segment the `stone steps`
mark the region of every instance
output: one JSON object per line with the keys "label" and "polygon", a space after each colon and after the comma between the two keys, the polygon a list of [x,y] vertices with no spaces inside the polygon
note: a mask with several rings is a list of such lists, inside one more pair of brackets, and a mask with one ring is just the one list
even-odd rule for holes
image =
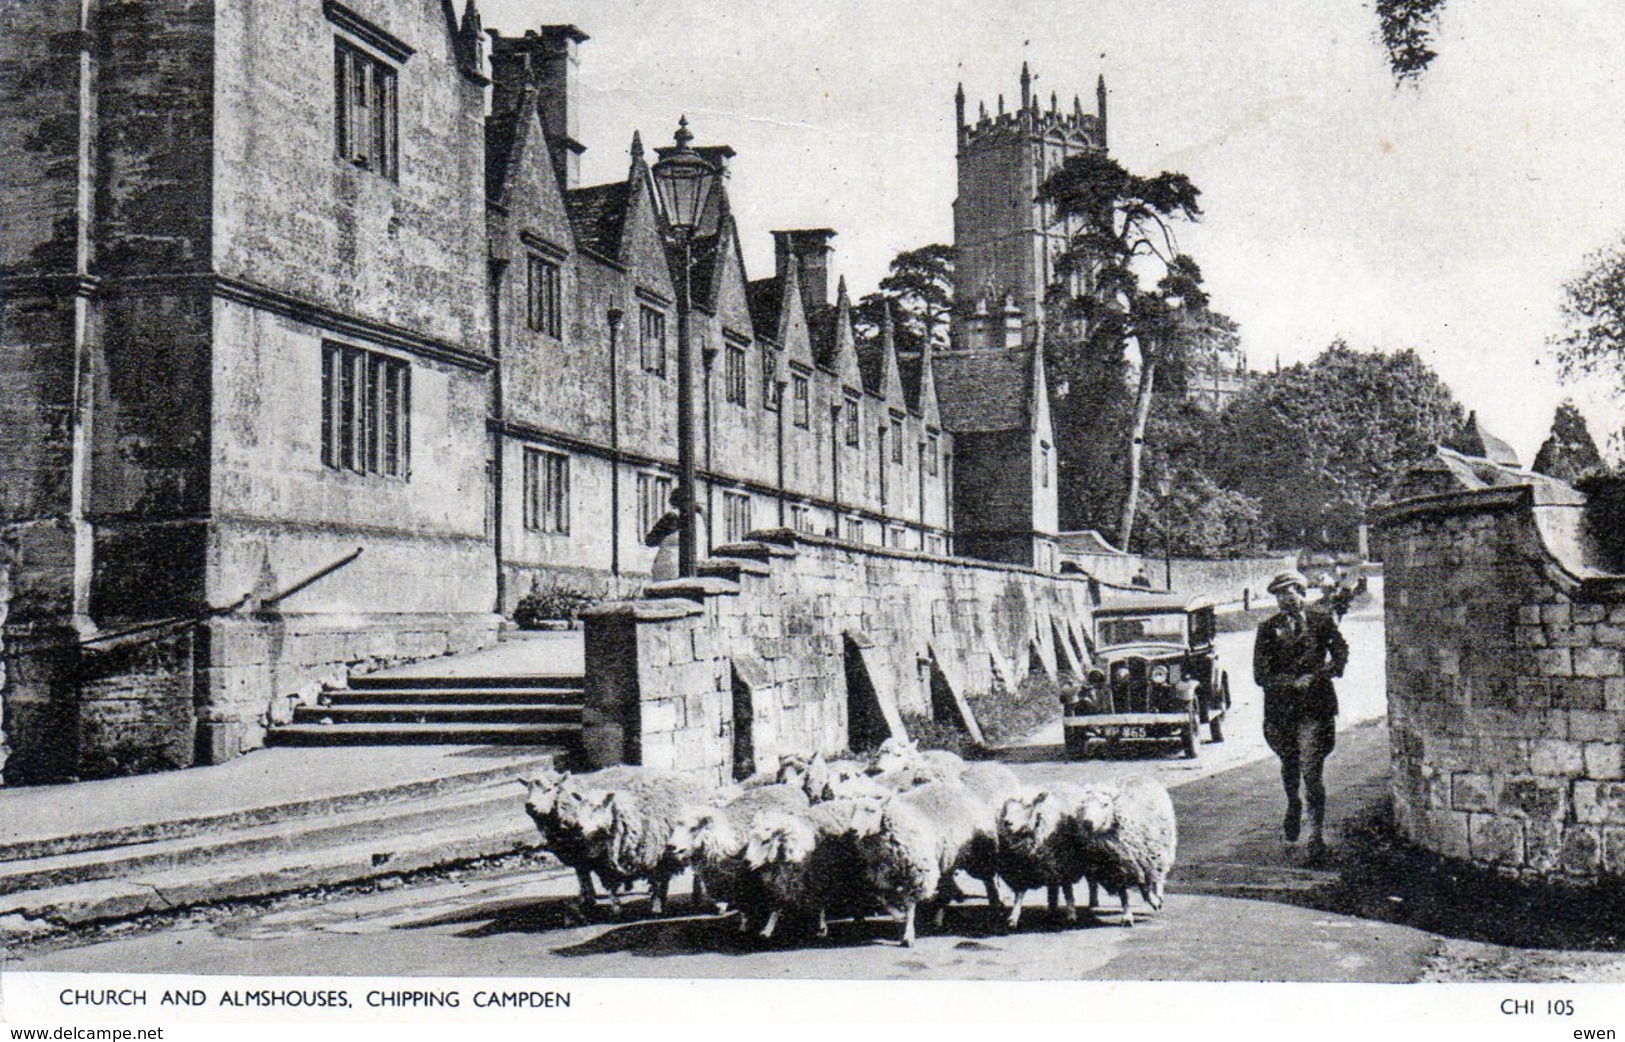
{"label": "stone steps", "polygon": [[454,658],[425,666],[349,678],[346,688],[323,693],[317,705],[296,706],[292,722],[272,728],[267,737],[268,744],[287,746],[340,746],[420,744],[575,744],[580,734],[584,677],[578,674],[527,672],[521,675],[472,676],[455,673],[458,662]]}
{"label": "stone steps", "polygon": [[324,815],[298,817],[264,824],[17,861],[0,862],[0,895],[41,887],[54,887],[143,873],[160,872],[208,862],[254,857],[328,845],[367,841],[477,820],[525,821],[523,789],[517,784],[509,783],[468,791],[461,791]]}
{"label": "stone steps", "polygon": [[485,704],[443,701],[423,701],[402,704],[392,700],[388,702],[355,704],[349,703],[297,708],[293,720],[295,724],[373,724],[377,723],[442,724],[477,724],[530,723],[579,724],[581,713],[580,704]]}
{"label": "stone steps", "polygon": [[[348,808],[329,812],[295,803],[235,817],[231,824],[202,820],[172,823],[182,834],[171,837],[134,835],[96,847],[0,861],[0,934],[42,932],[73,925],[247,897],[261,897],[364,880],[534,848],[541,840],[525,813],[521,777],[553,761],[555,753],[509,762],[502,769],[447,779],[439,790],[407,785],[354,794]],[[14,845],[9,854],[26,853]]]}
{"label": "stone steps", "polygon": [[268,737],[272,744],[287,746],[420,744],[493,745],[529,745],[575,743],[581,730],[579,720],[567,722],[489,722],[465,723],[430,720],[426,722],[302,723],[283,725],[272,730]]}
{"label": "stone steps", "polygon": [[[164,814],[161,820],[148,819],[108,829],[74,831],[71,815],[64,815],[60,832],[0,843],[0,868],[12,863],[88,851],[106,850],[160,841],[227,832],[306,819],[319,819],[371,808],[402,806],[482,789],[511,785],[514,779],[569,759],[566,748],[543,746],[507,760],[500,766],[471,768],[436,777],[360,785],[354,789],[260,804],[243,801],[243,805],[213,813],[185,812],[178,800],[173,811]],[[173,777],[189,777],[190,771]]]}
{"label": "stone steps", "polygon": [[8,933],[38,933],[77,925],[247,898],[257,898],[349,883],[533,849],[541,838],[530,824],[480,819],[423,831],[292,851],[276,851],[249,858],[193,864],[180,867],[0,895],[0,939]]}

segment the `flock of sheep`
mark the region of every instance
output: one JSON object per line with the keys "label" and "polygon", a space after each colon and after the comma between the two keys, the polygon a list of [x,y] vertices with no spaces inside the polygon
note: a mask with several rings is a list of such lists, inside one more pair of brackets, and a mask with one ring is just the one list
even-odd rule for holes
{"label": "flock of sheep", "polygon": [[787,916],[813,925],[826,937],[830,920],[901,912],[904,946],[914,943],[916,909],[927,905],[940,927],[946,903],[963,896],[953,879],[960,871],[984,884],[991,908],[1003,910],[999,878],[1014,891],[1007,925],[1017,928],[1027,892],[1045,888],[1052,910],[1064,892],[1069,921],[1077,918],[1073,887],[1086,880],[1092,908],[1101,887],[1121,900],[1123,925],[1133,925],[1128,892],[1136,888],[1153,909],[1161,909],[1163,885],[1174,861],[1177,829],[1167,789],[1153,779],[1028,789],[1001,763],[973,762],[893,738],[871,763],[790,756],[774,772],[708,793],[680,773],[619,766],[581,775],[549,770],[528,781],[527,810],[541,832],[544,847],[577,873],[583,905],[596,905],[595,874],[615,906],[633,882],[648,881],[652,912],[661,914],[671,878],[692,868],[696,903],[725,906],[739,915],[739,929],[771,937]]}

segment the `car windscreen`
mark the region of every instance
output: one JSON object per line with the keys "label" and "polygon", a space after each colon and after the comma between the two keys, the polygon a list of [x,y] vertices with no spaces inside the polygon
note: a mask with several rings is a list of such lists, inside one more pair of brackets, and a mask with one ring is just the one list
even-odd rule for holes
{"label": "car windscreen", "polygon": [[1181,613],[1132,617],[1102,618],[1097,621],[1098,641],[1101,646],[1109,646],[1133,643],[1152,642],[1185,643],[1185,615]]}

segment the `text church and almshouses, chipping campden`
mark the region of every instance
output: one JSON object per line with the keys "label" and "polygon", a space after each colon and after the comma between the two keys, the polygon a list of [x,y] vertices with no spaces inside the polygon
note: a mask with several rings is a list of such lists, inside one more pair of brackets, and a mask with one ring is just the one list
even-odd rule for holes
{"label": "text church and almshouses, chipping campden", "polygon": [[[417,659],[487,644],[522,595],[555,586],[621,597],[649,578],[645,533],[668,505],[676,453],[676,273],[644,146],[634,137],[624,180],[583,187],[575,81],[584,32],[557,25],[511,37],[484,31],[472,2],[459,14],[448,0],[37,0],[0,9],[0,141],[7,203],[0,213],[0,614],[6,651],[0,685],[6,781],[48,780],[216,761],[262,744],[272,704],[356,662]],[[957,314],[949,347],[902,357],[887,332],[870,343],[854,336],[847,288],[831,278],[833,230],[775,230],[775,271],[749,279],[727,193],[731,148],[699,147],[721,185],[695,239],[693,331],[700,364],[699,495],[713,545],[773,527],[927,555],[958,555],[1054,571],[1057,505],[1038,312],[1058,238],[1035,195],[1043,176],[1073,150],[1106,147],[1105,87],[1095,112],[1040,107],[1024,72],[1020,107],[968,119],[958,100]]]}

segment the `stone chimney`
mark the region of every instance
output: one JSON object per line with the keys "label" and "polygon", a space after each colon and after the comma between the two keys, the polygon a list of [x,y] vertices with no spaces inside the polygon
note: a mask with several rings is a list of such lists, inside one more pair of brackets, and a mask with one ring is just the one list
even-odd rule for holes
{"label": "stone chimney", "polygon": [[491,29],[492,46],[490,59],[494,86],[493,114],[508,115],[518,109],[527,88],[534,89],[542,123],[549,137],[554,166],[566,190],[579,186],[579,157],[586,147],[579,142],[576,88],[579,61],[577,48],[590,37],[572,25],[552,25],[526,31],[524,37],[503,37]]}
{"label": "stone chimney", "polygon": [[799,280],[804,306],[809,313],[829,303],[829,257],[833,249],[830,241],[837,233],[832,229],[774,230],[776,267],[776,275],[782,279],[786,274],[788,257],[795,256],[799,272]]}

